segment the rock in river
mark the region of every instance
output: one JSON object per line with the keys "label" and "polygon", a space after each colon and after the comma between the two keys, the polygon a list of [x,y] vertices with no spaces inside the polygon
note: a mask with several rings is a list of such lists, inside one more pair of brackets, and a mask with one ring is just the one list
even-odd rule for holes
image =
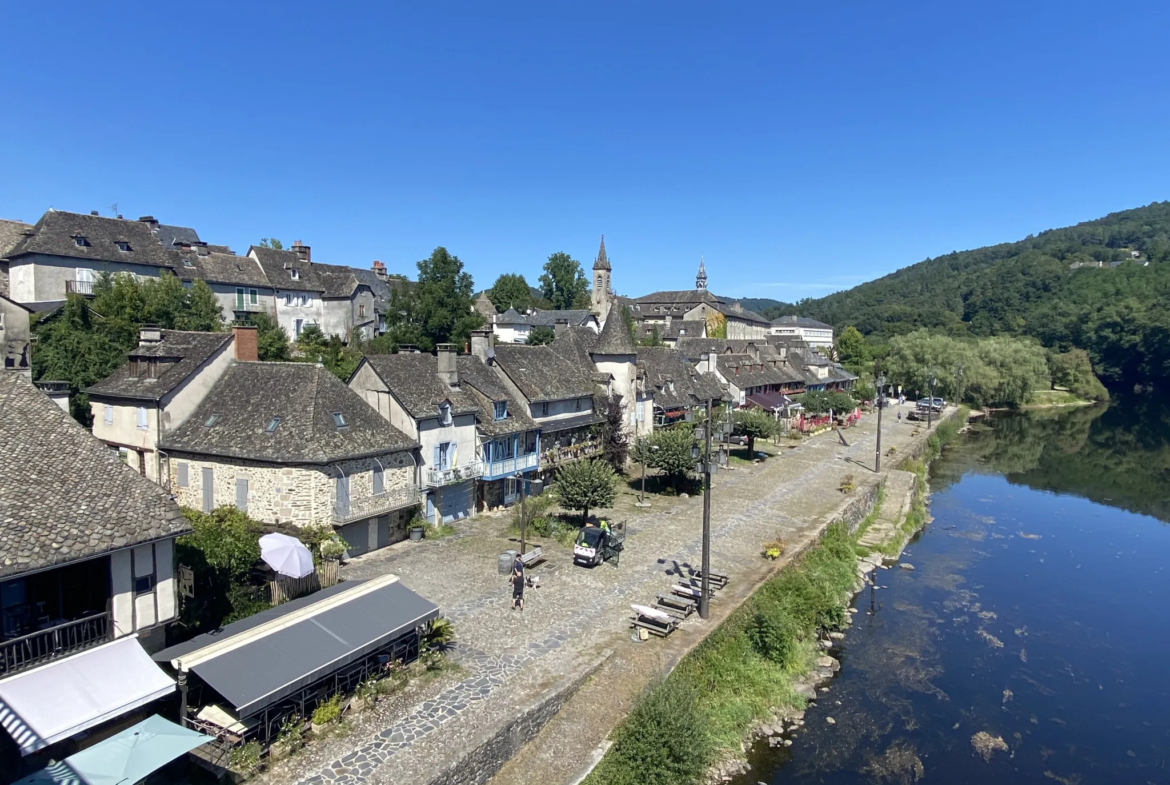
{"label": "rock in river", "polygon": [[915,569],[914,565],[910,563],[903,562],[898,565],[900,569],[907,571],[914,571]]}

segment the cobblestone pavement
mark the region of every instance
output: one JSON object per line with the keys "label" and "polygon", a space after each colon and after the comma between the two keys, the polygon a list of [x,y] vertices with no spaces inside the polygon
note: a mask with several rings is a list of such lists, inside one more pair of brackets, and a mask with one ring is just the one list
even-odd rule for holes
{"label": "cobblestone pavement", "polygon": [[[511,611],[509,585],[497,571],[497,555],[516,544],[508,539],[503,517],[483,516],[465,524],[461,534],[440,543],[404,543],[355,560],[344,568],[344,577],[355,580],[393,571],[408,587],[437,603],[453,621],[459,638],[454,657],[466,672],[464,677],[370,737],[325,740],[337,757],[326,766],[304,772],[295,759],[280,764],[265,780],[311,784],[425,783],[455,761],[459,743],[514,714],[517,694],[529,695],[627,635],[630,603],[650,604],[675,581],[673,576],[698,568],[701,545],[701,497],[684,500],[655,500],[656,508],[628,522],[626,547],[618,567],[607,564],[591,569],[572,566],[571,551],[549,541],[541,542],[549,561],[530,573],[540,576],[540,587],[526,591],[526,611]],[[768,569],[759,555],[761,543],[778,537],[796,544],[817,535],[824,519],[846,500],[838,489],[844,475],[852,474],[860,487],[877,481],[872,468],[874,417],[867,417],[861,425],[845,432],[848,448],[831,432],[810,439],[759,466],[721,472],[716,476],[712,499],[712,567],[737,581]],[[920,428],[908,422],[890,424],[890,417],[883,424],[883,448],[895,447],[902,454]],[[682,630],[704,624],[693,616]]]}

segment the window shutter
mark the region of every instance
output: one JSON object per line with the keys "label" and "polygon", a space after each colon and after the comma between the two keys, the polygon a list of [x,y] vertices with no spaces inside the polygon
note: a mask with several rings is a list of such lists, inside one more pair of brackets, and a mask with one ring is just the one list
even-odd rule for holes
{"label": "window shutter", "polygon": [[441,451],[439,445],[435,445],[434,449],[434,453],[432,467],[437,470],[442,468],[441,463]]}
{"label": "window shutter", "polygon": [[113,409],[112,405],[106,404],[104,407],[104,421],[105,425],[110,426],[113,424]]}
{"label": "window shutter", "polygon": [[372,482],[374,495],[381,495],[384,491],[384,473],[382,468],[378,467],[373,470]]}
{"label": "window shutter", "polygon": [[240,511],[247,512],[248,506],[249,479],[244,478],[236,478],[236,506]]}
{"label": "window shutter", "polygon": [[147,409],[144,407],[138,407],[137,414],[137,427],[142,430],[146,430],[148,426],[148,422]]}
{"label": "window shutter", "polygon": [[212,512],[214,508],[214,478],[213,469],[209,468],[202,468],[202,490],[203,512],[208,513]]}
{"label": "window shutter", "polygon": [[189,483],[189,479],[188,472],[189,468],[187,462],[178,462],[176,467],[177,479],[177,485],[180,487],[188,487]]}

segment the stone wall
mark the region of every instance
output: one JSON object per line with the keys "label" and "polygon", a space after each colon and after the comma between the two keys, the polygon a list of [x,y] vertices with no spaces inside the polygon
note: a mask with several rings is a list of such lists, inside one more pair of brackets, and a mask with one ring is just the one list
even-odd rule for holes
{"label": "stone wall", "polygon": [[455,761],[442,773],[429,781],[426,785],[484,785],[525,745],[532,740],[559,711],[564,704],[605,662],[613,653],[607,649],[596,662],[550,689],[541,692],[537,698],[526,706],[518,707],[515,717],[505,724],[475,738],[467,740],[464,750],[451,752]]}

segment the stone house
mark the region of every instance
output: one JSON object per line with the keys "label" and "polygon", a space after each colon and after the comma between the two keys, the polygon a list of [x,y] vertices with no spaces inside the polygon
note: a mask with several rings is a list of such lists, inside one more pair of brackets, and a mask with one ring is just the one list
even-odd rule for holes
{"label": "stone house", "polygon": [[206,246],[196,246],[182,252],[174,273],[188,286],[195,280],[202,280],[210,287],[225,319],[244,322],[252,314],[265,313],[276,319],[276,303],[275,292],[259,264],[252,258],[219,251],[209,251]]}
{"label": "stone house", "polygon": [[[80,734],[90,732],[174,690],[174,682],[161,676],[146,654],[165,645],[165,627],[177,617],[178,599],[174,567],[174,541],[191,528],[166,490],[138,475],[20,374],[0,374],[0,400],[4,401],[5,423],[0,432],[0,701],[0,727],[0,772],[15,774],[42,767]],[[56,706],[68,699],[70,712],[45,718],[46,707]]]}
{"label": "stone house", "polygon": [[231,504],[259,521],[300,526],[333,526],[349,543],[351,556],[403,540],[417,504],[417,443],[381,417],[334,375],[319,365],[302,363],[235,362],[226,369],[184,423],[164,434],[160,446],[167,485],[180,504],[207,512]]}
{"label": "stone house", "polygon": [[184,423],[218,380],[233,362],[255,362],[257,358],[257,330],[249,326],[235,326],[231,332],[215,333],[163,330],[144,325],[140,330],[139,346],[132,350],[127,361],[108,377],[85,390],[90,402],[94,435],[120,455],[130,466],[149,479],[165,484],[164,458],[157,446],[167,434]]}
{"label": "stone house", "polygon": [[744,308],[738,301],[713,294],[707,288],[705,264],[701,262],[696,278],[696,287],[692,290],[655,292],[635,299],[632,306],[639,324],[639,334],[657,327],[661,334],[677,337],[677,322],[702,323],[702,328],[685,328],[686,335],[696,337],[710,336],[725,339],[763,339],[769,332],[769,322],[761,315]]}
{"label": "stone house", "polygon": [[637,352],[637,362],[649,402],[650,411],[645,416],[655,430],[682,422],[693,421],[699,410],[704,409],[708,400],[718,404],[729,398],[729,393],[714,374],[700,372],[681,351],[667,347],[638,347]]}
{"label": "stone house", "polygon": [[3,351],[3,371],[8,372],[18,372],[31,377],[30,338],[30,309],[0,294],[0,347]]}
{"label": "stone house", "polygon": [[436,355],[414,352],[402,352],[390,355],[366,355],[349,380],[349,387],[387,421],[420,444],[419,478],[425,498],[425,514],[428,520],[448,521],[472,517],[475,511],[476,484],[484,469],[479,459],[476,423],[479,405],[474,395],[462,386],[455,345],[441,344]]}
{"label": "stone house", "polygon": [[0,219],[0,296],[9,296],[9,274],[7,257],[12,250],[33,230],[32,226],[21,221],[5,220]]}

